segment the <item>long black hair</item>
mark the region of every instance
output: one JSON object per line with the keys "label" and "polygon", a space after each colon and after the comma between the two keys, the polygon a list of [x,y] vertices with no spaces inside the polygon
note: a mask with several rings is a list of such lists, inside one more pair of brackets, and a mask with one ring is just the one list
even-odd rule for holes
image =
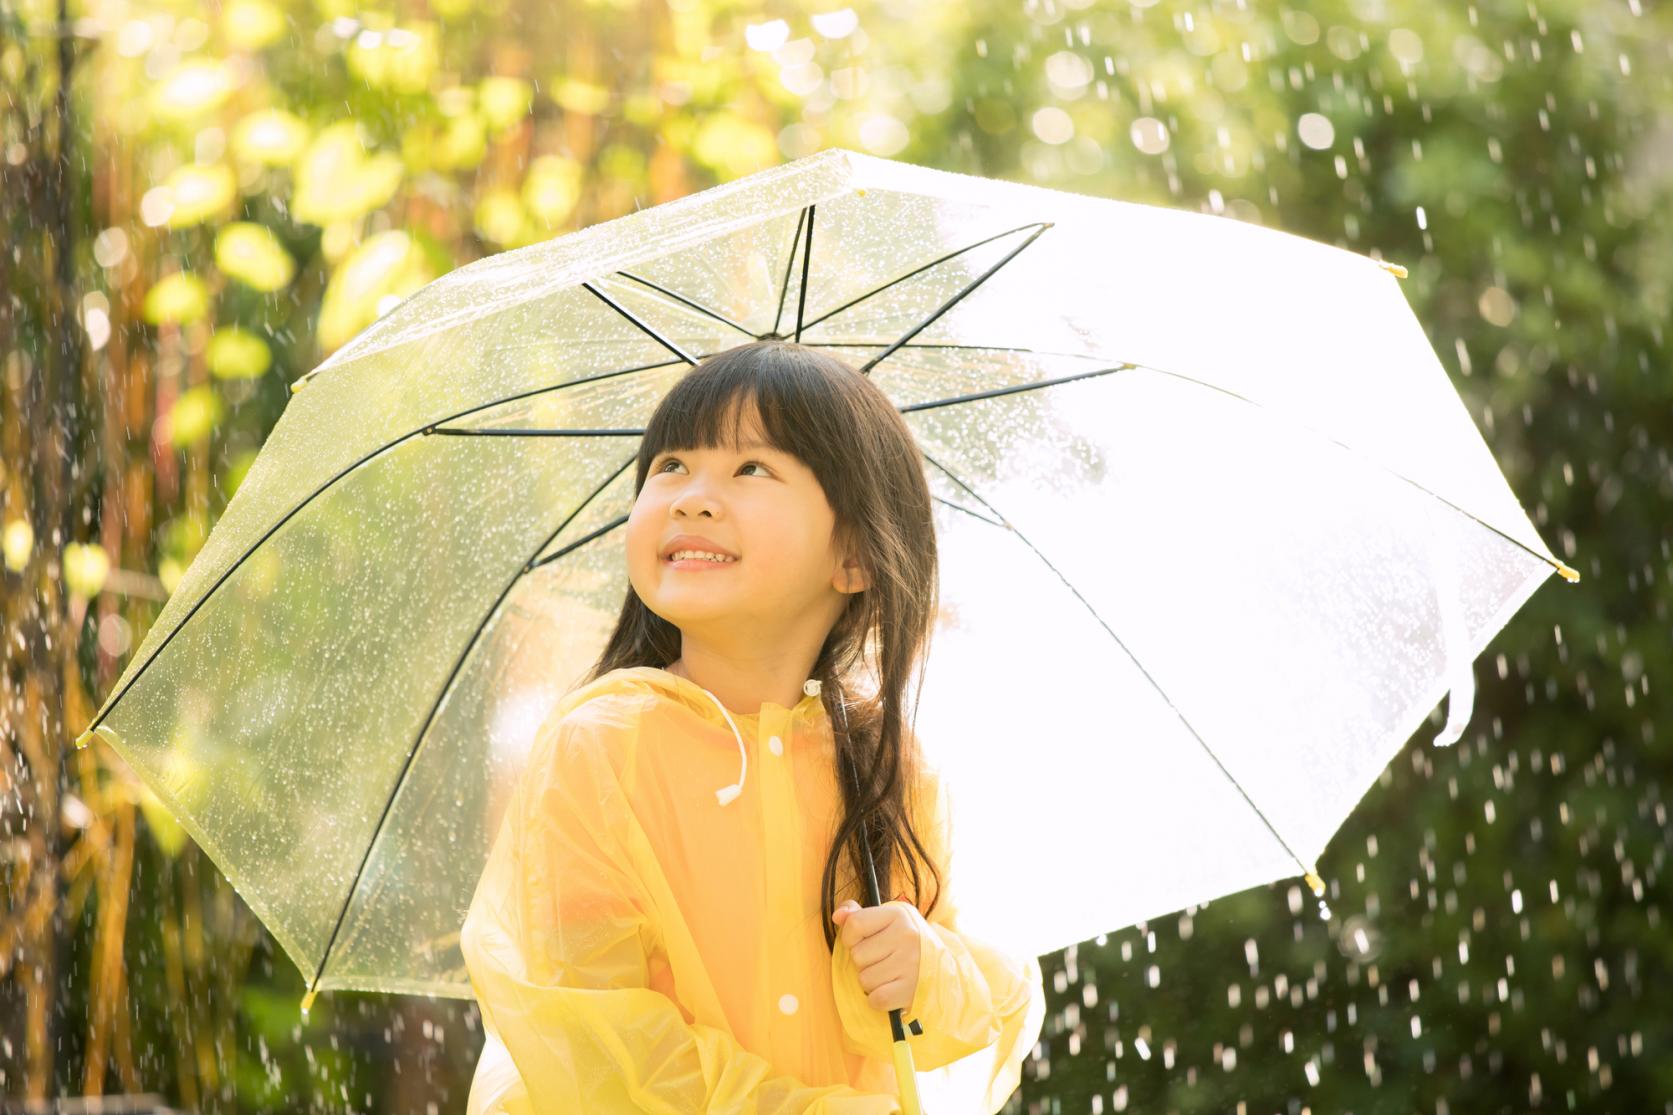
{"label": "long black hair", "polygon": [[[841,550],[858,554],[868,576],[867,588],[850,596],[819,651],[811,676],[819,680],[827,715],[842,701],[845,717],[833,717],[843,810],[821,880],[823,920],[827,948],[835,945],[832,916],[843,895],[865,903],[859,833],[869,837],[881,895],[891,895],[896,871],[910,875],[913,901],[926,916],[940,898],[942,877],[913,825],[927,820],[918,797],[921,752],[900,710],[908,681],[926,653],[937,609],[938,559],[930,496],[920,451],[908,425],[883,391],[847,362],[818,348],[777,340],[746,343],[703,359],[666,394],[649,420],[639,449],[634,494],[641,492],[652,460],[662,452],[738,445],[742,419],[753,402],[768,443],[803,462],[817,477],[835,514],[835,540]],[[681,631],[649,609],[630,585],[614,631],[583,684],[621,667],[665,667],[681,656]],[[920,862],[935,876],[936,895],[924,906]]]}

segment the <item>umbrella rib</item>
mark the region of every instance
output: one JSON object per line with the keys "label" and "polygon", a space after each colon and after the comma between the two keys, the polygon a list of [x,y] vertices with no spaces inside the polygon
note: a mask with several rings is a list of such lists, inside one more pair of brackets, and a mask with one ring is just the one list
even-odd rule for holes
{"label": "umbrella rib", "polygon": [[800,343],[803,330],[813,323],[804,324],[805,308],[811,263],[815,209],[815,205],[808,205],[807,210],[806,234],[802,257],[801,278],[794,341]]}
{"label": "umbrella rib", "polygon": [[887,282],[849,301],[806,323],[804,327],[810,329],[864,301],[873,297],[921,273],[1000,238],[1031,228],[1050,227],[1046,222],[1036,222],[1009,229],[973,243],[930,261]]}
{"label": "umbrella rib", "polygon": [[811,207],[805,207],[799,212],[797,226],[793,234],[791,248],[788,254],[775,316],[772,327],[772,333],[777,336],[784,311],[796,257],[796,251],[801,241],[803,224],[807,221]]}
{"label": "umbrella rib", "polygon": [[[507,403],[568,387],[590,383],[618,376],[669,367],[673,361],[619,369],[558,384],[545,386],[473,406],[438,420],[434,423],[408,432],[368,452],[326,480],[277,521],[242,553],[190,609],[116,695],[110,699],[78,738],[78,746],[96,730],[196,613],[241,566],[282,526],[337,483],[374,458],[420,435],[458,432],[439,428],[439,423],[454,420]],[[601,436],[623,436],[614,431],[604,431]],[[629,431],[636,436],[643,431]]]}
{"label": "umbrella rib", "polygon": [[694,365],[698,362],[672,342],[660,334],[625,308],[610,298],[590,282],[582,282],[580,285],[601,300],[640,330],[688,364]]}
{"label": "umbrella rib", "polygon": [[308,989],[309,999],[315,993],[360,881],[376,847],[394,802],[423,744],[429,737],[429,729],[466,660],[500,607],[524,575],[536,567],[536,556],[638,459],[636,452],[605,479],[547,536],[507,582],[492,605],[486,610],[457,657],[447,678],[440,688],[424,721],[418,730],[392,786],[361,861],[349,886],[339,913]]}
{"label": "umbrella rib", "polygon": [[1053,225],[1049,222],[1040,224],[1026,240],[1008,253],[907,332],[886,349],[873,357],[858,370],[863,374],[868,374],[873,367],[903,346],[914,336],[926,328],[968,295],[1029,246]]}
{"label": "umbrella rib", "polygon": [[596,539],[628,521],[629,516],[623,515],[593,531],[572,543],[546,557],[530,561],[529,572],[539,568]]}
{"label": "umbrella rib", "polygon": [[751,330],[714,311],[646,279],[625,271],[617,271],[619,275],[637,282],[670,298],[701,314],[751,337],[756,336]]}
{"label": "umbrella rib", "polygon": [[[1172,372],[1150,366],[1129,363],[1108,368],[1026,384],[1012,386],[898,408],[902,414],[959,403],[1012,394],[1127,370],[1153,371],[1203,388],[1219,392],[1268,414],[1274,422],[1283,420],[1283,412],[1231,390],[1181,373]],[[1398,470],[1355,447],[1314,427],[1292,419],[1300,430],[1310,436],[1333,444],[1357,459],[1371,464],[1449,507],[1537,559],[1550,564],[1553,560]],[[1553,566],[1568,580],[1575,580],[1579,574],[1558,560]]]}
{"label": "umbrella rib", "polygon": [[[1104,359],[1101,354],[1064,352],[1051,350],[1040,350],[1010,346],[975,344],[933,343],[909,344],[898,347],[910,350],[938,350],[1017,353],[1023,355],[1060,357],[1093,360]],[[887,347],[894,342],[858,341],[835,341],[821,340],[813,343],[822,348],[868,348]]]}
{"label": "umbrella rib", "polygon": [[[1129,363],[1046,380],[1009,386],[898,407],[900,413],[905,414],[962,403],[1041,389],[1046,387],[1138,368],[1135,364]],[[435,427],[433,433],[458,436],[516,436],[539,437],[623,436],[643,436],[644,428],[593,429],[587,428],[525,428],[509,427],[487,428],[457,428]]]}
{"label": "umbrella rib", "polygon": [[978,512],[940,496],[931,494],[931,499],[961,512],[989,525],[1003,529],[1007,524],[983,515]]}
{"label": "umbrella rib", "polygon": [[1198,733],[1155,679],[1097,611],[1068,578],[1012,523],[996,508],[945,466],[926,452],[923,457],[999,518],[1005,526],[1047,566],[1080,602],[1116,643],[1175,714],[1208,756],[1247,803],[1283,848],[1306,874],[1312,870],[1304,863]]}
{"label": "umbrella rib", "polygon": [[1139,365],[1128,363],[1120,365],[1083,372],[1036,382],[1014,385],[953,397],[922,402],[897,408],[902,414],[906,414],[956,404],[1030,391],[1061,384],[1133,369]]}
{"label": "umbrella rib", "polygon": [[[1535,550],[1469,511],[1384,462],[1359,449],[1277,409],[1224,387],[1183,374],[1145,365],[1145,369],[1207,389],[1217,391],[1266,413],[1275,421],[1289,420],[1297,428],[1311,436],[1334,444],[1357,459],[1368,462],[1451,508],[1541,561],[1552,564],[1553,559]],[[1561,561],[1555,561],[1553,566],[1568,580],[1576,580],[1579,575]]]}

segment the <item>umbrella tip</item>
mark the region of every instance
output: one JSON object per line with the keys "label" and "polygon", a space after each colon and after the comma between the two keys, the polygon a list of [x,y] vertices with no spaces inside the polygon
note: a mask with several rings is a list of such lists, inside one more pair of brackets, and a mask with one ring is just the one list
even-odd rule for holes
{"label": "umbrella tip", "polygon": [[90,727],[79,735],[74,742],[75,749],[84,749],[89,743],[94,734],[94,730]]}
{"label": "umbrella tip", "polygon": [[301,1001],[300,1011],[303,1017],[306,1018],[314,1002],[317,995],[317,988],[310,988],[305,994]]}
{"label": "umbrella tip", "polygon": [[1580,574],[1574,569],[1566,564],[1558,561],[1558,570],[1561,576],[1570,583],[1578,582],[1580,578]]}
{"label": "umbrella tip", "polygon": [[292,395],[298,392],[306,385],[306,378],[300,378],[289,385],[289,390]]}
{"label": "umbrella tip", "polygon": [[1305,879],[1315,896],[1323,896],[1325,889],[1325,885],[1322,879],[1317,873],[1316,866],[1305,872]]}
{"label": "umbrella tip", "polygon": [[1407,277],[1408,272],[1406,268],[1400,265],[1384,260],[1377,260],[1378,265],[1384,269],[1392,273],[1399,278],[1403,278]]}

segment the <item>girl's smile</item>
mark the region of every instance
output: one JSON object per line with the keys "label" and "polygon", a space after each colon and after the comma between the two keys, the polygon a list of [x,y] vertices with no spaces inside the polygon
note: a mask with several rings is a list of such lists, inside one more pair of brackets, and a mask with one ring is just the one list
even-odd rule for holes
{"label": "girl's smile", "polygon": [[697,571],[719,569],[728,567],[737,564],[736,558],[722,561],[705,558],[694,558],[688,557],[680,559],[666,559],[671,570],[680,571]]}

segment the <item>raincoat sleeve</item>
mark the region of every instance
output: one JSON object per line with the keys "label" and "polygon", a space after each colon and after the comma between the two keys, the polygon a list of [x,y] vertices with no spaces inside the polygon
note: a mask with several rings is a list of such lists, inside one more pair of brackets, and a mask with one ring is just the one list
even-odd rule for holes
{"label": "raincoat sleeve", "polygon": [[[904,1025],[917,1018],[923,1033],[907,1035],[916,1070],[931,1071],[992,1046],[985,1112],[997,1111],[1020,1082],[1022,1063],[1040,1037],[1045,1013],[1042,973],[1037,957],[1013,956],[959,929],[949,851],[950,815],[946,796],[936,772],[927,769],[924,782],[930,818],[918,835],[941,872],[942,891],[927,920],[930,932],[922,944],[918,980],[911,1005],[901,1016]],[[874,1057],[891,1058],[893,1045],[888,1012],[869,1005],[852,957],[839,935],[832,959],[833,990],[847,1041],[852,1049]]]}
{"label": "raincoat sleeve", "polygon": [[899,1099],[841,1085],[813,1086],[775,1071],[767,1060],[745,1049],[724,1029],[687,1020],[678,1003],[649,984],[659,939],[650,901],[628,854],[633,823],[610,752],[621,754],[621,725],[599,725],[571,713],[542,730],[511,800],[463,926],[460,946],[491,1043],[502,1043],[521,1083],[507,1085],[503,1056],[494,1083],[476,1082],[497,1095],[486,1111],[680,1115],[704,1112],[807,1113],[814,1115],[895,1115]]}

